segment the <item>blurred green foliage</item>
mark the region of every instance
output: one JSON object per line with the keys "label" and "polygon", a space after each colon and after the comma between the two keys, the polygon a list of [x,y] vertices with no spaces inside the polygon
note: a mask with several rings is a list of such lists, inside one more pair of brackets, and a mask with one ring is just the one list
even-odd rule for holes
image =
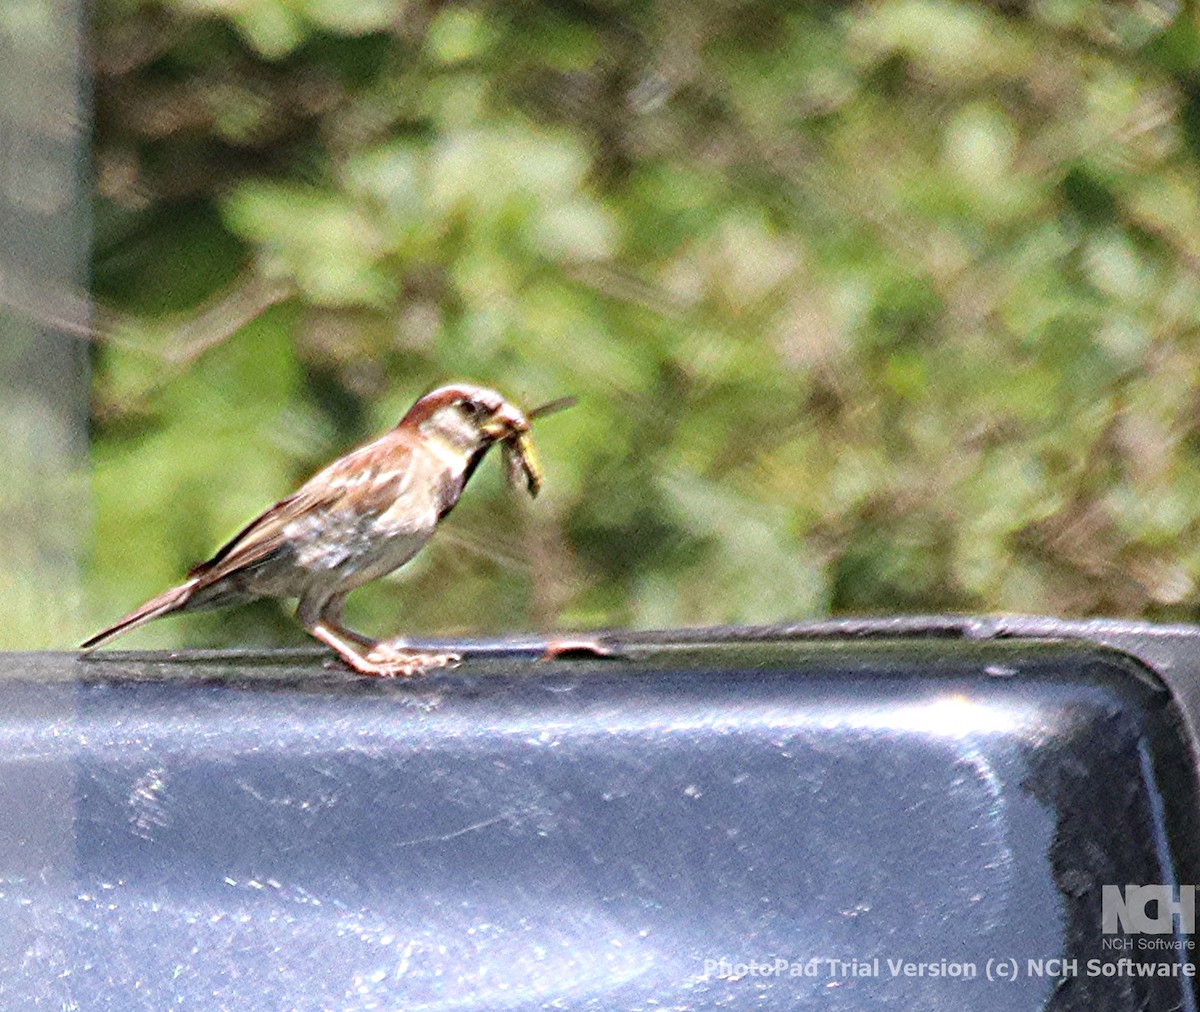
{"label": "blurred green foliage", "polygon": [[[493,385],[526,407],[571,392],[581,405],[538,426],[547,487],[534,504],[506,489],[497,463],[486,465],[436,544],[399,578],[358,592],[349,618],[378,633],[772,621],[848,612],[971,610],[1195,617],[1200,556],[1200,33],[1190,9],[1152,2],[886,0],[841,6],[731,0],[700,4],[509,0],[463,4],[397,0],[100,0],[94,5],[97,207],[94,282],[103,328],[94,353],[95,548],[88,572],[92,620],[106,622],[166,585],[322,463],[389,426],[425,387],[460,377]],[[275,605],[148,627],[140,643],[301,642],[302,635]]]}

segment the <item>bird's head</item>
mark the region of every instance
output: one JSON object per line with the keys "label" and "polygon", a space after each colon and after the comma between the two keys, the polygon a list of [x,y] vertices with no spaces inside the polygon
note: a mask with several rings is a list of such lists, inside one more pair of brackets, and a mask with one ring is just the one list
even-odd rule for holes
{"label": "bird's head", "polygon": [[529,431],[529,424],[522,412],[493,390],[466,384],[455,384],[436,389],[420,398],[401,421],[401,427],[413,429],[425,438],[436,440],[447,449],[470,456],[498,441],[512,438]]}
{"label": "bird's head", "polygon": [[463,472],[468,478],[490,446],[496,443],[502,444],[510,480],[514,485],[523,477],[531,495],[536,495],[540,487],[542,475],[530,436],[530,418],[562,409],[574,402],[568,398],[547,404],[526,415],[493,390],[468,384],[454,384],[436,389],[419,399],[400,422],[400,427],[412,430],[422,438],[431,442],[441,453],[459,457],[463,463]]}

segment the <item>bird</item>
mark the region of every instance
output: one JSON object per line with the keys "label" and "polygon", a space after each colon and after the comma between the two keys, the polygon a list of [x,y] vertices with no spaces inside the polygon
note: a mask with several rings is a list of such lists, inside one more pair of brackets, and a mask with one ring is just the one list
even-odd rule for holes
{"label": "bird", "polygon": [[530,496],[537,495],[543,477],[530,438],[530,419],[570,406],[574,398],[560,398],[525,414],[493,390],[467,383],[453,383],[428,392],[417,400],[393,429],[339,458],[247,524],[208,560],[190,569],[183,583],[163,592],[80,644],[84,655],[110,639],[168,614],[227,607],[260,598],[298,598],[297,618],[309,634],[334,651],[353,671],[370,676],[403,677],[458,663],[459,654],[411,650],[392,642],[377,641],[348,629],[341,619],[348,593],[403,566],[421,550],[457,502],[490,447],[500,444],[512,483],[524,478]]}

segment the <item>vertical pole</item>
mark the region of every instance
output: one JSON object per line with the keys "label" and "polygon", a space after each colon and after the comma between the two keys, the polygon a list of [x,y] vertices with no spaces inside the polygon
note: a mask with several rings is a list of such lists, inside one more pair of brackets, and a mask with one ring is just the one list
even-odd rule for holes
{"label": "vertical pole", "polygon": [[0,5],[0,648],[39,648],[70,645],[81,630],[80,564],[88,525],[86,462],[88,387],[87,341],[89,308],[87,293],[90,218],[87,179],[90,98],[84,61],[84,14],[80,0],[4,0]]}

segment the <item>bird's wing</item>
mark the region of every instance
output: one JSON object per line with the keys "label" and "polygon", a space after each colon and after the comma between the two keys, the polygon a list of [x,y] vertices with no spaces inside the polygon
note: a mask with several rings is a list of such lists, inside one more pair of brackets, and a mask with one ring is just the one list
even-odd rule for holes
{"label": "bird's wing", "polygon": [[212,558],[189,571],[189,577],[197,577],[202,585],[211,585],[236,571],[263,561],[288,546],[294,536],[288,527],[306,516],[335,533],[361,520],[377,516],[395,504],[398,499],[420,484],[413,472],[420,462],[411,443],[397,438],[400,434],[393,432],[342,457],[310,479],[293,494],[275,504],[248,524],[223,546]]}

